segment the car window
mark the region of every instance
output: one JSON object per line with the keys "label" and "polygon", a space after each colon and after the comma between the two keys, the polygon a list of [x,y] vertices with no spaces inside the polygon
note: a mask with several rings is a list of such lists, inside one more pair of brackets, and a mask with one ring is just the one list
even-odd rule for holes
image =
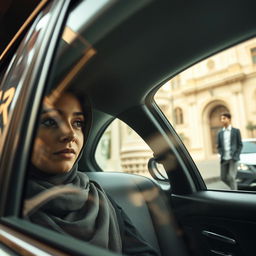
{"label": "car window", "polygon": [[96,158],[96,161],[103,171],[109,171],[131,173],[137,174],[148,177],[151,177],[148,171],[148,163],[149,159],[153,157],[153,152],[140,136],[131,128],[126,124],[119,119],[115,119],[107,128],[101,137],[97,146],[95,158]]}
{"label": "car window", "polygon": [[243,143],[242,154],[247,154],[256,153],[256,141],[244,141]]}
{"label": "car window", "polygon": [[[254,173],[256,164],[254,155],[245,157],[243,155],[247,153],[256,153],[255,142],[251,142],[245,141],[256,136],[255,110],[256,106],[256,73],[255,56],[256,38],[252,38],[206,59],[196,64],[167,81],[157,92],[154,99],[160,108],[177,132],[196,164],[208,188],[215,189],[239,189],[252,190],[255,182]],[[231,155],[227,157],[221,154],[221,146],[218,147],[218,140],[222,143],[218,136],[222,137],[221,132],[223,125],[221,121],[221,115],[224,113],[231,113],[231,127],[236,128],[234,136],[233,131],[229,131],[233,135],[227,135],[227,140],[226,144],[230,149]],[[228,176],[225,177],[221,176],[222,163],[229,163],[234,157],[234,173],[225,172]],[[224,179],[235,179],[234,186]],[[242,145],[239,141],[239,134],[241,135]],[[232,144],[235,139],[236,145]]]}

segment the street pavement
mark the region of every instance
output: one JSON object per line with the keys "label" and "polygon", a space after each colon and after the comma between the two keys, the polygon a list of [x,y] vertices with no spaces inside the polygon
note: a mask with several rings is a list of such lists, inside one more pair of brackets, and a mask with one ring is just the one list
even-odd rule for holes
{"label": "street pavement", "polygon": [[198,169],[204,180],[212,180],[217,179],[220,175],[220,163],[218,159],[208,159],[210,160],[196,161],[195,160],[196,166],[197,164]]}
{"label": "street pavement", "polygon": [[195,162],[201,175],[205,182],[208,189],[230,189],[226,184],[221,181],[220,180],[220,164],[219,159],[208,159],[210,160],[196,161]]}

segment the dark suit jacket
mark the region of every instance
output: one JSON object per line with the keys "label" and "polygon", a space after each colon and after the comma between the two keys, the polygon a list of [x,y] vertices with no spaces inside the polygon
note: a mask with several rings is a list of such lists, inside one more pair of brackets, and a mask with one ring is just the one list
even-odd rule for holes
{"label": "dark suit jacket", "polygon": [[[231,158],[236,161],[240,160],[240,155],[242,148],[242,143],[240,131],[239,129],[231,127],[231,137],[230,141],[231,145]],[[219,153],[221,157],[221,162],[223,161],[224,151],[224,138],[223,134],[224,132],[222,128],[218,133],[217,140],[217,148]]]}

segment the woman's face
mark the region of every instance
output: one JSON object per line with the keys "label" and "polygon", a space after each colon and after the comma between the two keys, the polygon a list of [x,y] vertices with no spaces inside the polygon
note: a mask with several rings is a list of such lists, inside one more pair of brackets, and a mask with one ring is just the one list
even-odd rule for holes
{"label": "woman's face", "polygon": [[77,158],[83,146],[84,140],[83,129],[85,121],[81,106],[77,98],[69,93],[64,93],[61,97],[52,104],[46,99],[44,103],[44,108],[40,118],[40,124],[34,146],[32,157],[32,162],[39,170],[49,173],[62,173],[67,172],[71,169]]}

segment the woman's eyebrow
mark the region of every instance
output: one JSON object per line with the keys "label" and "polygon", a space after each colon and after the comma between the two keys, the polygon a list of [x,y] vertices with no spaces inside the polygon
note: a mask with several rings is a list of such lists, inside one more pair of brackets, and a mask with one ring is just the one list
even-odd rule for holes
{"label": "woman's eyebrow", "polygon": [[83,112],[74,112],[73,115],[78,116],[83,115],[81,116],[85,116]]}
{"label": "woman's eyebrow", "polygon": [[58,112],[60,111],[56,109],[45,109],[47,108],[43,109],[41,114],[43,114],[55,111]]}
{"label": "woman's eyebrow", "polygon": [[[49,113],[50,112],[55,112],[53,111],[60,113],[61,114],[64,112],[62,110],[58,109],[50,109],[44,108],[46,109],[43,109],[41,114]],[[77,111],[78,112],[74,112],[73,115],[76,116],[85,116],[83,112]]]}

